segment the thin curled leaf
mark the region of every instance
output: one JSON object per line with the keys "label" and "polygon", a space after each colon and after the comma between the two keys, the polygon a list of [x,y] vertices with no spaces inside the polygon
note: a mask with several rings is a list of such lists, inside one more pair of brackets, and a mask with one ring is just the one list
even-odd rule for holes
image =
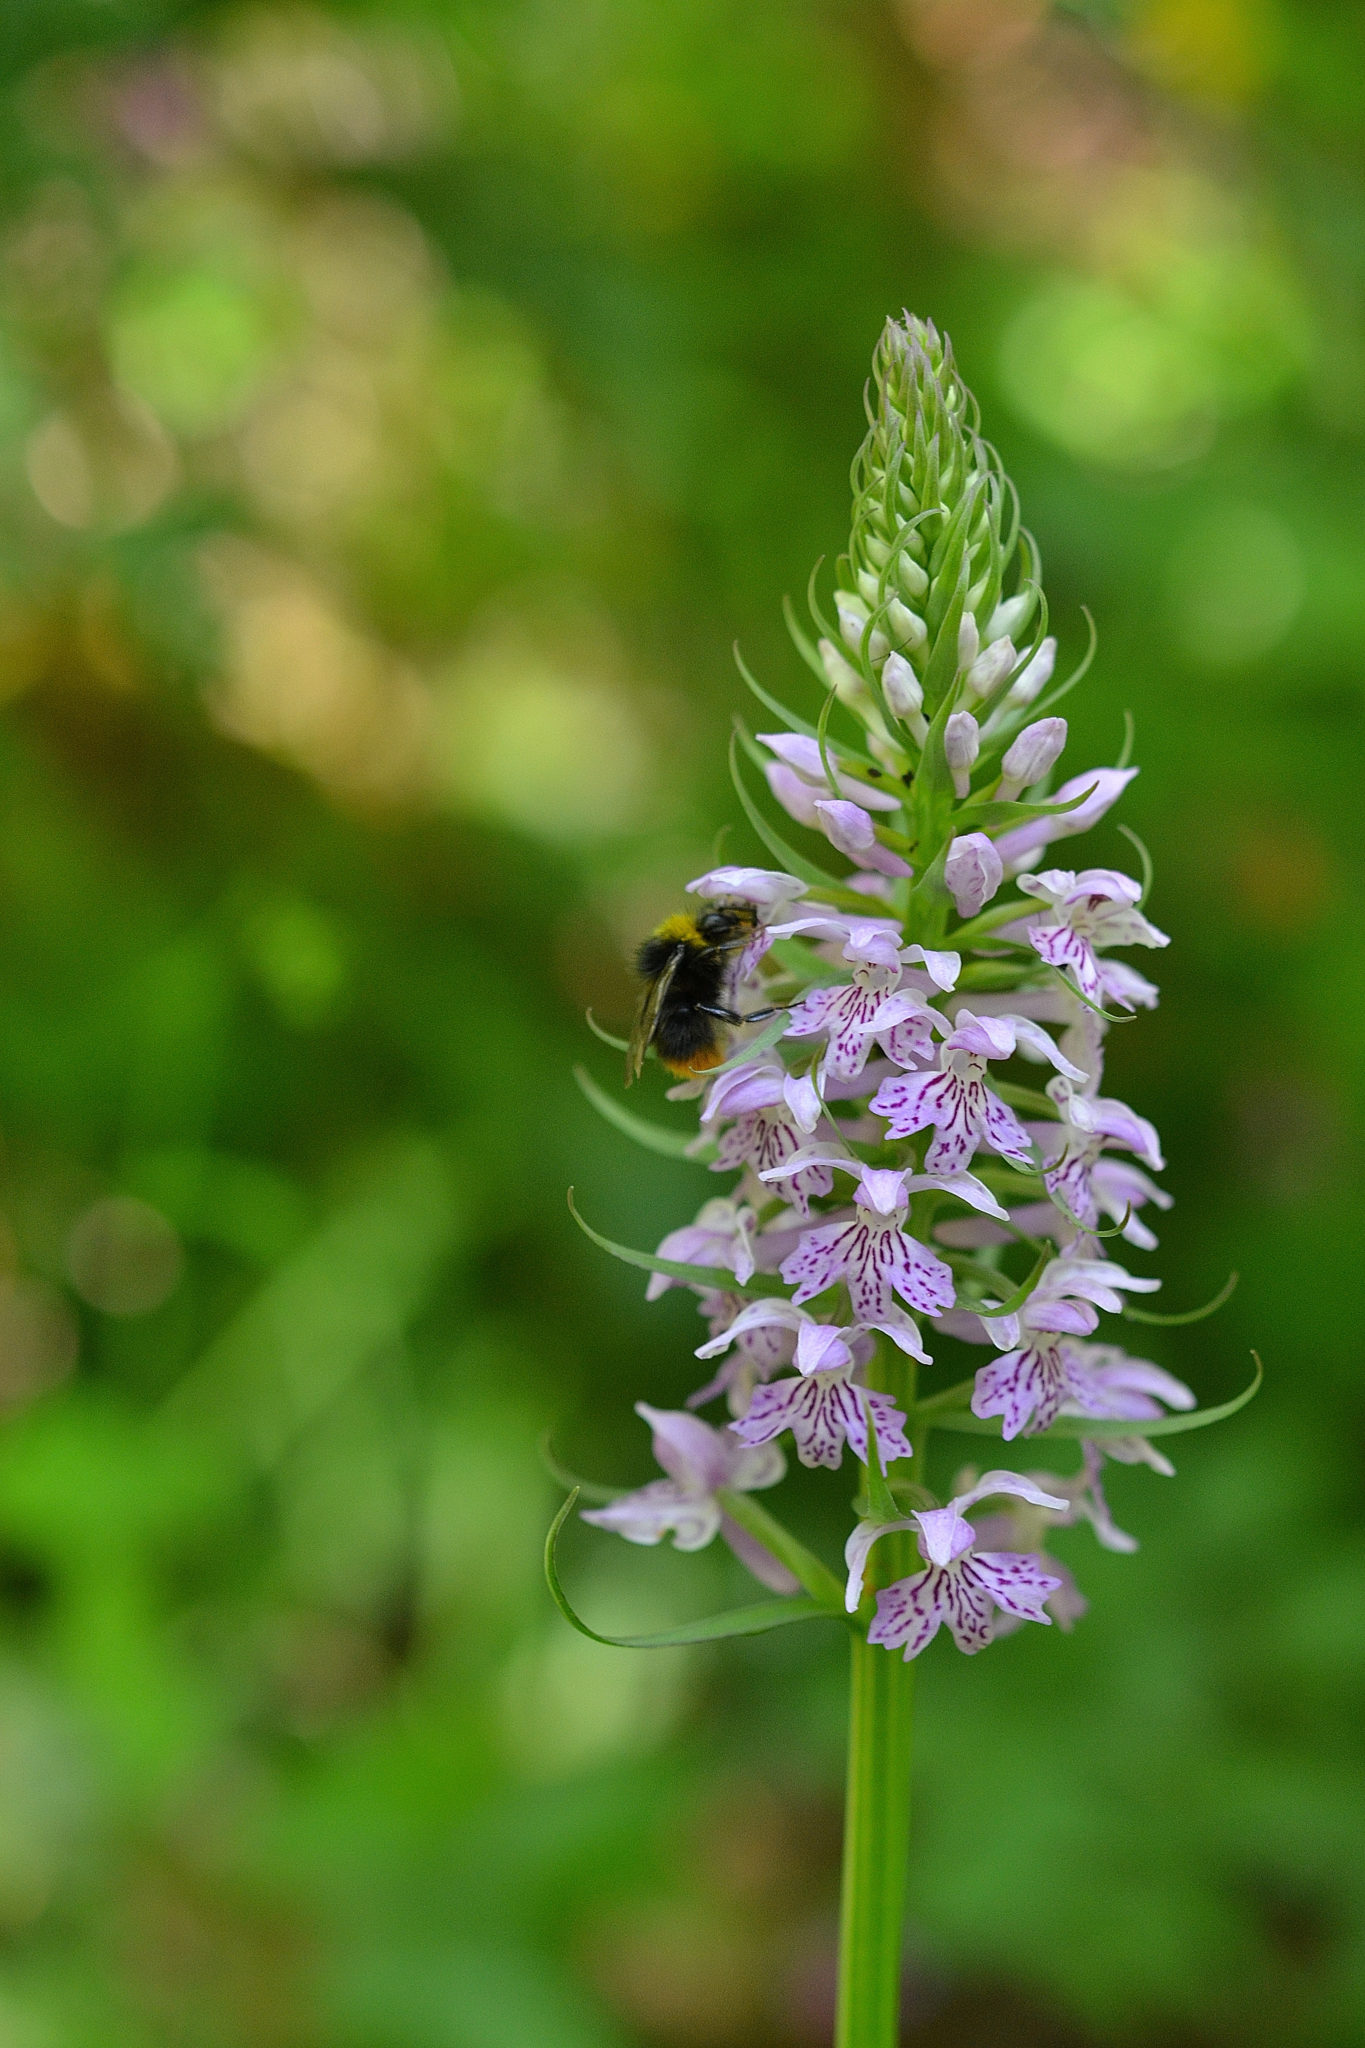
{"label": "thin curled leaf", "polygon": [[725,1513],[791,1571],[809,1596],[829,1611],[843,1617],[843,1586],[826,1565],[750,1493],[720,1488],[716,1497]]}
{"label": "thin curled leaf", "polygon": [[586,1638],[608,1646],[639,1649],[675,1647],[738,1636],[754,1635],[807,1619],[834,1618],[830,1609],[804,1596],[777,1598],[736,1609],[692,1623],[686,1623],[645,1635],[613,1636],[592,1629],[576,1612],[565,1593],[557,1570],[556,1553],[559,1536],[579,1497],[576,1487],[558,1512],[547,1536],[544,1554],[545,1577],[553,1600],[566,1621]]}
{"label": "thin curled leaf", "polygon": [[[1143,1438],[1180,1434],[1199,1429],[1230,1417],[1254,1399],[1265,1374],[1258,1353],[1252,1352],[1256,1368],[1254,1378],[1242,1392],[1228,1401],[1214,1406],[1146,1419],[1061,1416],[1046,1431],[1014,1440],[1031,1448],[1080,1439],[1102,1442],[1108,1439],[1139,1436]],[[978,1418],[967,1409],[930,1412],[926,1416],[923,1407],[918,1412],[930,1427],[947,1431],[996,1437],[1000,1436],[1000,1418]]]}
{"label": "thin curled leaf", "polygon": [[759,684],[748,668],[740,652],[737,642],[733,649],[734,658],[742,678],[750,690],[766,709],[779,719],[792,731],[812,738],[816,737],[816,728],[811,722],[791,710]]}
{"label": "thin curled leaf", "polygon": [[570,1213],[580,1228],[596,1245],[624,1263],[680,1280],[692,1285],[747,1297],[785,1294],[784,1286],[775,1276],[755,1274],[750,1281],[741,1285],[732,1271],[719,1267],[704,1266],[665,1258],[617,1243],[598,1232],[584,1220],[575,1203],[574,1190],[570,1188],[566,1196]]}
{"label": "thin curled leaf", "polygon": [[960,1299],[955,1304],[957,1309],[993,1319],[1017,1313],[1030,1297],[1054,1253],[1051,1246],[1044,1246],[1025,1281],[997,1307],[986,1309],[979,1303]]}
{"label": "thin curled leaf", "polygon": [[629,1489],[607,1486],[583,1479],[561,1463],[555,1454],[551,1439],[551,1431],[546,1430],[540,1439],[539,1450],[541,1461],[549,1476],[567,1491],[571,1491],[597,1505],[603,1505],[622,1497]]}
{"label": "thin curled leaf", "polygon": [[589,1028],[600,1041],[618,1052],[624,1053],[629,1050],[629,1042],[609,1032],[597,1022],[591,1008],[585,1009],[585,1018]]}
{"label": "thin curled leaf", "polygon": [[1137,852],[1142,866],[1143,874],[1141,893],[1138,900],[1138,908],[1144,906],[1150,894],[1154,876],[1154,868],[1152,858],[1145,844],[1138,834],[1125,824],[1120,823],[1117,828],[1133,845]]}
{"label": "thin curled leaf", "polygon": [[1234,1271],[1215,1296],[1202,1307],[1188,1312],[1169,1314],[1137,1309],[1126,1303],[1123,1312],[1125,1319],[1160,1326],[1178,1326],[1198,1322],[1217,1312],[1231,1296],[1239,1281],[1239,1274]]}
{"label": "thin curled leaf", "polygon": [[699,1147],[696,1143],[696,1135],[667,1128],[635,1114],[601,1088],[581,1065],[573,1069],[576,1082],[585,1097],[604,1119],[644,1148],[662,1156],[706,1163],[715,1153],[715,1146]]}
{"label": "thin curled leaf", "polygon": [[1125,709],[1123,714],[1125,731],[1124,741],[1118,758],[1114,765],[1116,769],[1121,772],[1129,766],[1135,748],[1136,730],[1135,719],[1130,709]]}
{"label": "thin curled leaf", "polygon": [[955,828],[969,830],[995,830],[1009,828],[1044,817],[1064,814],[1076,809],[1095,793],[1096,783],[1063,804],[1038,803],[1032,804],[985,798],[968,804],[958,811],[954,819]]}
{"label": "thin curled leaf", "polygon": [[783,1036],[788,1026],[790,1005],[782,1005],[780,1014],[771,1019],[756,1037],[743,1043],[722,1062],[716,1066],[705,1070],[706,1078],[710,1080],[752,1060],[756,1055],[769,1049]]}
{"label": "thin curled leaf", "polygon": [[1098,640],[1097,628],[1089,608],[1083,605],[1080,608],[1086,621],[1089,633],[1088,646],[1078,665],[1071,674],[1029,708],[1028,715],[1033,721],[1045,716],[1077,686],[1089,670],[1097,650]]}

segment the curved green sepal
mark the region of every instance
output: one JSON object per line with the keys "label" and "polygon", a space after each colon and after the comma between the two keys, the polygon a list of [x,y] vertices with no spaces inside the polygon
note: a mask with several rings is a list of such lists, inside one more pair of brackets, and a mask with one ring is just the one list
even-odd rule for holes
{"label": "curved green sepal", "polygon": [[629,1489],[607,1486],[584,1480],[560,1462],[553,1451],[550,1432],[546,1430],[539,1441],[539,1451],[542,1464],[549,1475],[557,1484],[596,1505],[604,1505],[623,1496]]}
{"label": "curved green sepal", "polygon": [[803,1596],[767,1600],[698,1621],[644,1635],[614,1636],[595,1631],[576,1613],[563,1589],[557,1570],[556,1552],[559,1535],[579,1496],[575,1487],[556,1516],[547,1536],[544,1555],[545,1576],[553,1600],[566,1621],[585,1637],[608,1646],[640,1649],[674,1647],[738,1636],[754,1635],[807,1619],[832,1618],[831,1610]]}
{"label": "curved green sepal", "polygon": [[720,1075],[744,1064],[776,1044],[786,1032],[789,1018],[789,1006],[784,1005],[780,1014],[769,1021],[756,1037],[742,1044],[721,1063],[703,1071],[708,1082]]}
{"label": "curved green sepal", "polygon": [[736,664],[743,680],[760,703],[792,731],[813,738],[816,733],[815,726],[808,720],[791,710],[762,686],[751,673],[740,652],[738,643],[734,644],[733,653]]}
{"label": "curved green sepal", "polygon": [[716,1497],[724,1511],[742,1528],[791,1571],[811,1598],[827,1611],[844,1619],[843,1585],[823,1562],[797,1538],[751,1494],[721,1488]]}
{"label": "curved green sepal", "polygon": [[[1143,1438],[1181,1434],[1224,1420],[1246,1406],[1260,1389],[1264,1374],[1259,1355],[1251,1352],[1257,1368],[1252,1382],[1238,1395],[1223,1404],[1149,1419],[1107,1419],[1061,1416],[1045,1432],[1013,1439],[1015,1445],[1040,1446],[1079,1439],[1102,1442],[1107,1439],[1139,1436]],[[999,1417],[980,1418],[965,1410],[934,1413],[926,1417],[930,1427],[960,1433],[1000,1437]]]}
{"label": "curved green sepal", "polygon": [[1094,619],[1088,607],[1080,607],[1087,624],[1089,635],[1088,646],[1078,665],[1071,674],[1029,708],[1028,716],[1034,721],[1046,715],[1074,689],[1084,677],[1092,664],[1098,646],[1098,634]]}
{"label": "curved green sepal", "polygon": [[1137,1309],[1130,1304],[1125,1304],[1123,1314],[1126,1320],[1159,1326],[1179,1326],[1198,1322],[1217,1312],[1231,1296],[1239,1281],[1239,1273],[1232,1272],[1223,1286],[1213,1298],[1201,1308],[1183,1313],[1167,1314]]}
{"label": "curved green sepal", "polygon": [[1093,785],[1064,804],[1029,804],[1002,800],[984,799],[966,804],[954,817],[954,827],[969,830],[992,830],[1010,828],[1044,817],[1063,814],[1075,810],[1093,794],[1097,785]]}
{"label": "curved green sepal", "polygon": [[977,1303],[961,1300],[955,1301],[955,1307],[962,1311],[988,1317],[993,1320],[1000,1317],[1017,1313],[1031,1296],[1044,1270],[1056,1254],[1049,1244],[1040,1252],[1030,1273],[1011,1295],[997,1307],[987,1310]]}
{"label": "curved green sepal", "polygon": [[1135,747],[1136,735],[1136,727],[1134,718],[1130,709],[1125,709],[1123,714],[1124,722],[1124,741],[1119,756],[1114,765],[1116,770],[1123,771],[1130,765]]}
{"label": "curved green sepal", "polygon": [[1137,851],[1143,872],[1141,892],[1138,902],[1138,908],[1144,906],[1150,894],[1154,876],[1154,868],[1151,855],[1145,844],[1138,834],[1125,824],[1120,823],[1116,829],[1129,840]]}
{"label": "curved green sepal", "polygon": [[743,1296],[783,1295],[786,1291],[776,1276],[756,1274],[742,1286],[733,1272],[723,1268],[705,1266],[667,1259],[620,1244],[604,1236],[588,1225],[576,1206],[572,1187],[567,1194],[569,1210],[581,1230],[600,1248],[625,1263],[697,1286]]}
{"label": "curved green sepal", "polygon": [[703,1163],[714,1157],[715,1146],[696,1147],[696,1136],[667,1128],[635,1114],[601,1088],[581,1066],[574,1066],[574,1077],[583,1095],[605,1120],[644,1148],[666,1157]]}
{"label": "curved green sepal", "polygon": [[595,1018],[592,1009],[588,1008],[585,1012],[585,1018],[589,1028],[600,1041],[616,1051],[624,1053],[629,1050],[628,1041],[608,1032]]}

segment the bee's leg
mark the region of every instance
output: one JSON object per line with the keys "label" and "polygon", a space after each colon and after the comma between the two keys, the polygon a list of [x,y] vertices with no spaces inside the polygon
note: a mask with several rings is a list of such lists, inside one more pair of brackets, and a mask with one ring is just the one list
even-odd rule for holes
{"label": "bee's leg", "polygon": [[762,1009],[743,1014],[728,1008],[699,1003],[692,1006],[704,1014],[714,1017],[731,1025],[738,1025],[767,1019],[791,1008],[790,1004],[772,1005]]}

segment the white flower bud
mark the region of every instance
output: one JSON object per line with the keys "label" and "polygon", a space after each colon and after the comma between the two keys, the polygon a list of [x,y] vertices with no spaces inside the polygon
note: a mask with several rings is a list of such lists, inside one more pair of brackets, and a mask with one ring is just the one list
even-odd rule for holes
{"label": "white flower bud", "polygon": [[863,537],[863,548],[877,570],[883,569],[890,557],[891,551],[889,545],[874,535],[868,534]]}
{"label": "white flower bud", "polygon": [[1035,588],[1029,587],[997,606],[988,623],[984,637],[988,644],[1007,635],[1017,639],[1019,630],[1026,624],[1035,606],[1037,594]]}
{"label": "white flower bud", "polygon": [[859,693],[867,694],[864,679],[852,666],[831,640],[821,637],[818,648],[829,684],[842,701],[848,702]]}
{"label": "white flower bud", "polygon": [[[869,617],[868,608],[856,594],[836,589],[834,596],[842,636],[852,651],[861,652],[863,637]],[[868,649],[870,657],[874,662],[881,661],[889,650],[889,642],[881,631],[874,631],[869,637]]]}
{"label": "white flower bud", "polygon": [[1016,653],[1012,640],[1007,636],[985,648],[967,672],[965,683],[968,694],[978,698],[985,698],[995,690],[1014,665]]}
{"label": "white flower bud", "polygon": [[1021,790],[1031,787],[1045,776],[1059,757],[1067,741],[1067,721],[1060,717],[1048,717],[1030,724],[1017,737],[1003,758],[999,796],[1005,800],[1013,800]]}
{"label": "white flower bud", "polygon": [[876,607],[881,599],[880,581],[877,575],[867,570],[861,570],[855,575],[859,593],[869,607]]}
{"label": "white flower bud", "polygon": [[898,560],[898,573],[901,584],[908,597],[915,600],[922,599],[928,589],[929,579],[927,572],[908,551],[903,550]]}
{"label": "white flower bud", "polygon": [[970,790],[970,771],[977,758],[980,744],[980,729],[974,715],[960,710],[949,717],[944,730],[944,745],[945,755],[952,777],[955,792],[959,800],[965,800]]}
{"label": "white flower bud", "polygon": [[903,655],[894,651],[887,656],[881,672],[881,683],[888,707],[906,726],[918,743],[922,744],[927,734],[927,724],[922,715],[923,697],[922,687],[910,664]]}
{"label": "white flower bud", "polygon": [[1052,676],[1057,650],[1057,638],[1049,635],[1042,641],[1033,657],[1012,686],[1005,701],[1009,707],[1025,707],[1034,702]]}
{"label": "white flower bud", "polygon": [[913,649],[921,648],[927,641],[927,627],[924,620],[897,599],[893,598],[888,605],[886,613],[887,622],[898,644]]}
{"label": "white flower bud", "polygon": [[977,659],[980,649],[980,637],[976,619],[972,613],[966,612],[961,621],[958,638],[958,664],[960,668],[970,669]]}

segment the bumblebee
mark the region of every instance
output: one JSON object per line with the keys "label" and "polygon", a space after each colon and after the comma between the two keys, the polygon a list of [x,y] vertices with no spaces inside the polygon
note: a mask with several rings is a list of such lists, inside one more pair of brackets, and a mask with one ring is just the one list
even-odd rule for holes
{"label": "bumblebee", "polygon": [[638,1078],[651,1043],[664,1067],[683,1078],[692,1077],[720,1064],[725,1056],[724,1028],[775,1015],[776,1006],[743,1016],[723,1001],[732,962],[758,929],[758,911],[746,902],[715,903],[697,915],[679,913],[664,920],[638,948],[635,966],[644,986],[626,1056],[626,1085]]}

